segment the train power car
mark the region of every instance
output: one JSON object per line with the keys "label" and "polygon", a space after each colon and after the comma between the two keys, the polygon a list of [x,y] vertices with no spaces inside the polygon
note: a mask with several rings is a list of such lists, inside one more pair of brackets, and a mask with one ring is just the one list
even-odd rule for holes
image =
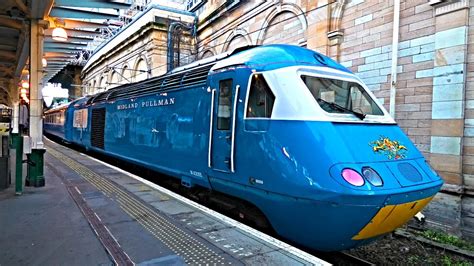
{"label": "train power car", "polygon": [[364,244],[404,224],[425,206],[439,190],[443,182],[417,149],[361,80],[347,69],[326,56],[304,48],[287,45],[270,45],[243,49],[227,54],[201,60],[163,75],[140,82],[127,84],[74,102],[49,113],[64,114],[63,119],[45,119],[45,131],[92,150],[129,161],[179,179],[184,186],[220,192],[242,200],[256,208],[264,215],[274,230],[283,237],[304,246],[323,251],[344,250]]}

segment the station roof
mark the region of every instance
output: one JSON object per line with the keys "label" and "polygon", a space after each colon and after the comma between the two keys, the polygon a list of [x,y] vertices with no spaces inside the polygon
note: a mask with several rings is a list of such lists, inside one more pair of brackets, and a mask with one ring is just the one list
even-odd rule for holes
{"label": "station roof", "polygon": [[[132,0],[2,0],[0,6],[0,103],[10,104],[11,96],[9,90],[11,80],[20,80],[30,55],[29,48],[31,39],[29,26],[32,19],[39,19],[48,27],[44,33],[44,57],[48,63],[44,70],[44,79],[45,83],[71,62],[77,59],[77,54],[94,40],[93,37],[99,35],[101,28],[105,28],[119,19],[119,9],[129,9]],[[59,42],[52,39],[52,32],[54,27],[61,27],[66,30],[68,38],[65,42]]]}

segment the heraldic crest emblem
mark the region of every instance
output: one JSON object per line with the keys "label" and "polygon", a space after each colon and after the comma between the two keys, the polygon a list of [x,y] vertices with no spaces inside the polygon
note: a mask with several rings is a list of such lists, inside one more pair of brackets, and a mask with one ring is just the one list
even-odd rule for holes
{"label": "heraldic crest emblem", "polygon": [[380,139],[370,142],[369,144],[372,148],[374,152],[375,153],[379,153],[387,156],[389,160],[396,159],[394,160],[400,159],[404,159],[406,156],[407,148],[398,141],[391,140],[387,137],[383,136],[380,136]]}

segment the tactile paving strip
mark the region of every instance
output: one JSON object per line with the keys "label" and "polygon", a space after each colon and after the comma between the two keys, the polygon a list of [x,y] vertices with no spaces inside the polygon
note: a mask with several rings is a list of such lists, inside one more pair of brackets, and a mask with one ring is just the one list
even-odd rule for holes
{"label": "tactile paving strip", "polygon": [[[64,182],[69,193],[84,215],[93,229],[95,233],[101,242],[116,265],[125,265],[130,266],[135,264],[126,253],[111,234],[110,232],[94,212],[87,204],[84,199],[80,194],[76,187],[68,180],[62,177],[60,177]],[[53,167],[49,167],[55,171]],[[60,176],[57,172],[56,174]]]}
{"label": "tactile paving strip", "polygon": [[176,226],[160,215],[155,211],[127,193],[116,184],[94,172],[81,164],[75,161],[49,146],[47,152],[69,167],[109,197],[116,200],[122,209],[138,222],[153,235],[184,260],[187,264],[200,265],[231,264],[231,262],[226,261],[225,258],[209,248],[194,237]]}

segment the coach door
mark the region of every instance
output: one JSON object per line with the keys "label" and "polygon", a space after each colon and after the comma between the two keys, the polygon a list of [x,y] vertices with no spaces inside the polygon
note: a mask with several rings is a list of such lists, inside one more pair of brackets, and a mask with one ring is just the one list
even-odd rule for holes
{"label": "coach door", "polygon": [[238,95],[239,87],[236,83],[234,76],[234,71],[229,71],[216,74],[211,78],[211,98],[212,102],[211,106],[210,141],[208,162],[210,168],[218,171],[229,172],[234,172],[235,168],[234,157],[235,133],[236,115],[235,110],[237,106],[236,95]]}

